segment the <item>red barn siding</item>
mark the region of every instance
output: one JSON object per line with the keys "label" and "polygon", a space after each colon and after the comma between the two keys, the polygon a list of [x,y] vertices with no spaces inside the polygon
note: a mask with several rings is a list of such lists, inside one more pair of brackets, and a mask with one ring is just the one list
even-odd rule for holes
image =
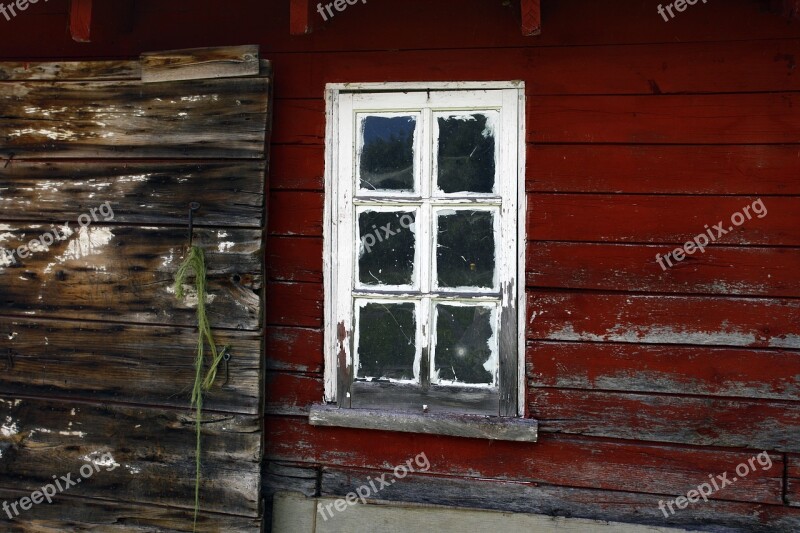
{"label": "red barn siding", "polygon": [[[353,6],[307,37],[289,34],[289,1],[242,0],[221,5],[210,0],[138,1],[131,30],[123,33],[111,8],[97,3],[91,44],[72,43],[65,31],[66,3],[53,1],[14,19],[14,32],[0,34],[2,59],[127,58],[148,50],[260,42],[263,56],[274,62],[275,92],[268,245],[267,379],[268,485],[303,487],[338,494],[424,450],[432,463],[430,475],[410,476],[401,492],[382,495],[390,500],[412,495],[419,501],[670,525],[724,524],[743,531],[790,531],[800,529],[800,405],[797,386],[800,373],[800,84],[800,23],[790,22],[758,0],[733,0],[693,6],[666,24],[656,12],[656,2],[572,0],[542,1],[543,35],[531,39],[521,36],[518,3],[504,8],[499,0],[374,2]],[[542,436],[536,445],[308,426],[303,414],[322,395],[322,223],[325,120],[323,90],[328,82],[477,80],[524,79],[527,93],[528,289],[527,414],[541,420]],[[718,245],[665,272],[653,260],[760,197],[768,208],[768,217],[749,220]],[[775,465],[725,488],[711,502],[693,506],[666,520],[655,505],[738,465],[765,449]],[[280,479],[278,463],[290,464],[291,477]]]}

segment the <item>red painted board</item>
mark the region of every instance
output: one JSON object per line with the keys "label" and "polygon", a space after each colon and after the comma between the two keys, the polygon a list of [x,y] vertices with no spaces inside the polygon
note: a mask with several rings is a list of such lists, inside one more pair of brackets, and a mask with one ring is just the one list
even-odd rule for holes
{"label": "red painted board", "polygon": [[799,351],[708,347],[605,343],[574,343],[537,341],[528,343],[526,354],[528,383],[533,387],[561,388],[626,392],[642,392],[795,401],[800,395],[800,385],[797,380],[800,370],[800,355]]}
{"label": "red painted board", "polygon": [[[527,285],[537,287],[634,292],[800,297],[800,250],[796,248],[766,247],[710,246],[702,253],[698,250],[680,262],[672,260],[674,266],[670,268],[663,255],[675,249],[674,245],[601,244],[532,241],[527,244]],[[656,261],[656,254],[661,254],[663,267]]]}
{"label": "red painted board", "polygon": [[70,0],[70,32],[71,36],[74,41],[83,43],[90,42],[91,38],[92,13],[93,7],[93,0]]}
{"label": "red painted board", "polygon": [[800,337],[797,333],[800,322],[800,299],[786,299],[656,295],[612,294],[537,291],[528,291],[528,313],[527,336],[531,339],[566,341],[606,342],[732,346],[736,347],[800,349]]}
{"label": "red painted board", "polygon": [[[524,443],[404,433],[311,426],[304,418],[266,417],[266,457],[272,460],[312,462],[335,466],[363,468],[390,468],[424,452],[431,465],[429,473],[436,474],[593,488],[659,494],[682,494],[708,480],[709,475],[732,471],[737,465],[753,456],[752,452],[621,442],[542,435],[538,443]],[[772,455],[773,468],[765,471],[760,469],[718,493],[715,498],[781,504],[782,464],[781,456]]]}

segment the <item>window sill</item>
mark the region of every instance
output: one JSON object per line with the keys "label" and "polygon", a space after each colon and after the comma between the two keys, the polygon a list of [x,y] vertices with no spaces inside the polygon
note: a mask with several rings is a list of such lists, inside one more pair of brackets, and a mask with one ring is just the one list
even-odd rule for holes
{"label": "window sill", "polygon": [[538,441],[538,421],[531,419],[476,415],[452,414],[431,414],[356,408],[346,409],[331,405],[312,405],[309,414],[310,425],[416,433],[421,433],[505,441],[534,442]]}

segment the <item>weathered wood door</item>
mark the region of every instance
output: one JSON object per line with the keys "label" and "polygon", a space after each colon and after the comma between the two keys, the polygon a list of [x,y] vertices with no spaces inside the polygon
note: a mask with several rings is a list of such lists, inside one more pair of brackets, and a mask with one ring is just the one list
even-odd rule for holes
{"label": "weathered wood door", "polygon": [[[270,118],[270,70],[254,46],[143,55],[139,62],[0,64],[0,367],[0,501],[9,503],[0,510],[0,530],[192,531],[195,473],[195,418],[189,403],[197,338],[196,298],[177,301],[171,283],[187,247],[189,202],[201,204],[194,218],[194,242],[205,248],[208,270],[208,315],[220,345],[232,346],[228,374],[223,368],[204,405],[200,531],[258,531],[261,526],[260,467],[262,452],[262,354],[264,193]],[[43,504],[20,499],[70,474],[73,481]]]}

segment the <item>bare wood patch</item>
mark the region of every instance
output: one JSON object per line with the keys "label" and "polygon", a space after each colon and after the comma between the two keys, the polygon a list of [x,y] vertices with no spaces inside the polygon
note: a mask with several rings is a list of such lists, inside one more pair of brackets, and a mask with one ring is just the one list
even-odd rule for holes
{"label": "bare wood patch", "polygon": [[201,48],[145,53],[141,55],[142,81],[148,83],[181,80],[223,78],[236,77],[257,76],[260,71],[259,45],[243,45],[239,46],[208,48]]}

